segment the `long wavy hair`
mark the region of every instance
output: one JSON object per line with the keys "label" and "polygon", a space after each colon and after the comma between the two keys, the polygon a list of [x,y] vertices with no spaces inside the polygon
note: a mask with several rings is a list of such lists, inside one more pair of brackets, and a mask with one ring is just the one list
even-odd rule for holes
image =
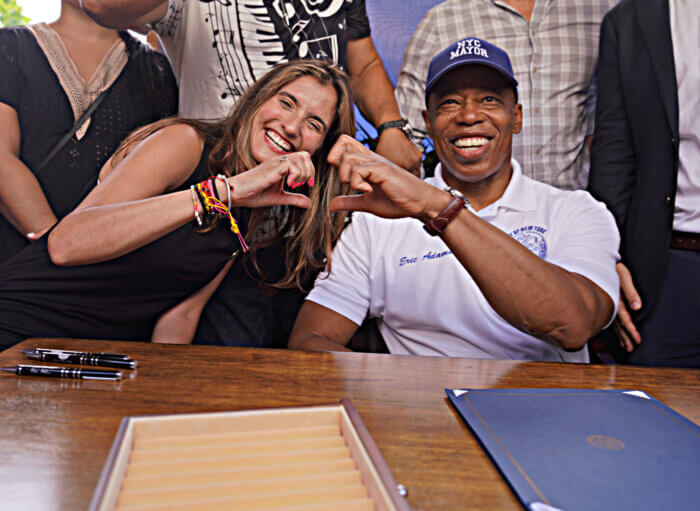
{"label": "long wavy hair", "polygon": [[257,250],[277,244],[284,248],[286,272],[280,281],[264,285],[279,289],[296,287],[304,291],[310,287],[316,274],[325,266],[330,270],[332,249],[344,225],[346,213],[329,211],[330,200],[337,195],[349,193],[349,186],[341,183],[336,172],[327,162],[328,155],[337,138],[343,134],[354,136],[355,128],[352,93],[349,79],[345,73],[325,62],[313,60],[298,60],[275,66],[247,90],[234,105],[228,117],[217,121],[208,121],[175,117],[162,120],[136,131],[124,141],[115,154],[114,163],[118,162],[137,143],[163,127],[179,123],[190,125],[200,133],[206,145],[212,148],[207,163],[211,175],[222,173],[228,176],[237,175],[258,165],[251,151],[252,121],[263,104],[277,95],[284,86],[304,76],[313,76],[321,85],[332,85],[337,95],[335,115],[321,147],[311,158],[316,171],[314,186],[298,188],[295,192],[307,193],[311,200],[311,207],[307,209],[288,206],[278,206],[251,209],[246,239],[251,248],[249,255],[260,280],[266,280],[256,258]]}

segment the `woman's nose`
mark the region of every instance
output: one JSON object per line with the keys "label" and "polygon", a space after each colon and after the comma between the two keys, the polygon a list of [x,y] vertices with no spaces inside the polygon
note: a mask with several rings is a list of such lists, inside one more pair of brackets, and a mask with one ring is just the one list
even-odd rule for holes
{"label": "woman's nose", "polygon": [[301,115],[294,112],[287,115],[282,121],[282,126],[287,136],[292,137],[298,136],[300,132],[303,120]]}

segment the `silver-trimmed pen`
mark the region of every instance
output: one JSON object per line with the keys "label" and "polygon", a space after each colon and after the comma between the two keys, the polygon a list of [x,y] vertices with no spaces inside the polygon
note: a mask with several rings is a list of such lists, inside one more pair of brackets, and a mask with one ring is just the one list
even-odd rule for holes
{"label": "silver-trimmed pen", "polygon": [[15,366],[1,368],[2,371],[13,372],[19,376],[39,376],[59,378],[67,378],[85,380],[98,380],[117,381],[122,379],[122,371],[75,368],[71,368],[51,366],[46,366],[24,365],[19,364]]}

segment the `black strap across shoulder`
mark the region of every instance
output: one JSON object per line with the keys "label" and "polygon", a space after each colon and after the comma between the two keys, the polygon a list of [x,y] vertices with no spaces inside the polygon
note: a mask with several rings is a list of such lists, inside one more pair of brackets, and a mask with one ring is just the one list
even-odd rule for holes
{"label": "black strap across shoulder", "polygon": [[35,175],[38,176],[45,167],[56,155],[74,135],[77,131],[92,114],[112,88],[110,87],[99,94],[98,96],[82,115],[75,123],[71,129],[64,135],[35,169]]}

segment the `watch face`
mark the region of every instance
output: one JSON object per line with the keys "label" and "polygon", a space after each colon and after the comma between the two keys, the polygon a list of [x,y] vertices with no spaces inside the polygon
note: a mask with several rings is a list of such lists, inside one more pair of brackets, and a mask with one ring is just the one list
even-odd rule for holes
{"label": "watch face", "polygon": [[401,129],[406,135],[409,139],[411,139],[413,134],[413,130],[411,125],[410,125],[408,121],[405,121],[404,124]]}

